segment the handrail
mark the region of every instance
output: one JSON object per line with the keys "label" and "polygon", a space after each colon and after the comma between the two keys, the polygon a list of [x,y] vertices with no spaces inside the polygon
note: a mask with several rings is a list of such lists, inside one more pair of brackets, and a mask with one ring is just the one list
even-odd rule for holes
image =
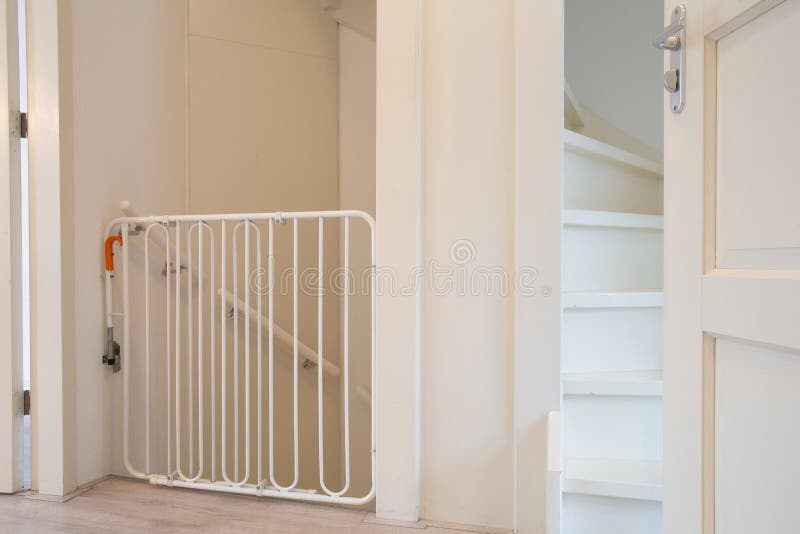
{"label": "handrail", "polygon": [[[228,290],[224,291],[219,287],[217,294],[225,299],[226,304],[231,307],[234,313],[243,313],[247,308],[244,302],[241,298],[235,298],[233,294]],[[288,348],[293,347],[294,340],[293,335],[276,324],[273,324],[275,339],[281,342]],[[302,342],[298,340],[298,352],[307,361],[317,364],[319,360],[318,355],[315,351]],[[328,374],[338,377],[341,373],[340,368],[323,357],[323,368]],[[258,311],[250,305],[249,310],[250,323],[258,324]],[[262,330],[268,330],[269,326],[269,317],[263,313],[261,316],[261,326]]]}

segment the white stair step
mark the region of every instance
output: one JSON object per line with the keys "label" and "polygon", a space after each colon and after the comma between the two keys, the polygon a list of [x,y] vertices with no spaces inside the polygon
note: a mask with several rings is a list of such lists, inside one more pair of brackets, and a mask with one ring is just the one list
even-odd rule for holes
{"label": "white stair step", "polygon": [[564,467],[564,473],[563,492],[569,493],[653,501],[662,501],[662,462],[638,460],[594,459],[566,459]]}
{"label": "white stair step", "polygon": [[663,292],[659,291],[598,291],[576,291],[563,293],[562,305],[564,309],[585,309],[608,308],[659,308],[663,306]]}
{"label": "white stair step", "polygon": [[593,373],[570,373],[563,376],[564,395],[580,396],[663,396],[663,376],[661,371],[630,371],[628,372]]}
{"label": "white stair step", "polygon": [[580,154],[594,157],[620,165],[637,169],[655,175],[663,176],[663,163],[645,158],[570,130],[564,129],[563,134],[564,149]]}
{"label": "white stair step", "polygon": [[608,211],[573,209],[565,209],[563,215],[563,224],[566,226],[579,226],[609,228],[619,228],[653,230],[663,230],[664,227],[663,216],[633,213],[628,213]]}

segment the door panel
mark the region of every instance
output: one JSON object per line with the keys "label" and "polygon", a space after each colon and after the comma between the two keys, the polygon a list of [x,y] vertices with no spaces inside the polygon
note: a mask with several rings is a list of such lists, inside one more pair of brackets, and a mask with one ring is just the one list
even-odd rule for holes
{"label": "door panel", "polygon": [[[680,534],[750,534],[754,532],[790,534],[800,522],[796,484],[800,471],[800,429],[795,412],[800,399],[800,211],[796,208],[800,193],[798,148],[800,113],[797,91],[800,81],[793,45],[800,30],[800,0],[687,0],[684,83],[686,105],[681,115],[665,110],[665,209],[664,532]],[[675,5],[665,4],[667,21]]]}
{"label": "door panel", "polygon": [[800,123],[800,102],[797,98],[797,89],[800,85],[800,70],[796,69],[794,54],[779,53],[793,48],[800,23],[800,3],[791,1],[783,4],[721,39],[717,44],[717,173],[717,254],[719,268],[800,269],[800,211],[796,208],[800,193],[800,172],[795,164],[797,151],[797,128]]}
{"label": "door panel", "polygon": [[[792,43],[800,27],[800,3],[791,1],[763,11],[764,3],[747,7],[747,2],[730,0],[724,4],[711,2],[705,8],[719,7],[738,22],[736,27],[729,24],[720,40],[706,40],[706,104],[716,114],[706,124],[706,158],[715,157],[715,166],[707,166],[705,179],[716,202],[706,204],[706,248],[716,247],[716,263],[706,265],[702,303],[704,332],[717,340],[706,344],[706,357],[715,363],[704,371],[714,375],[713,409],[702,423],[711,439],[705,462],[714,469],[713,488],[708,488],[704,512],[718,532],[734,534],[766,531],[777,534],[791,532],[797,513],[792,497],[792,483],[798,471],[795,452],[800,444],[800,430],[792,413],[800,397],[797,386],[800,375],[800,338],[794,325],[800,311],[800,272],[789,270],[800,268],[800,212],[796,207],[800,192],[796,160],[797,144],[796,125],[800,112],[795,93],[800,76],[793,66]],[[713,398],[708,385],[703,396]]]}
{"label": "door panel", "polygon": [[716,345],[717,370],[716,376],[716,526],[719,533],[794,532],[800,523],[800,509],[797,505],[797,481],[800,477],[800,464],[797,460],[797,452],[800,448],[800,427],[797,423],[796,408],[800,403],[800,354],[727,340],[718,339]]}
{"label": "door panel", "polygon": [[762,272],[755,272],[718,270],[704,277],[703,290],[703,330],[711,335],[734,337],[776,346],[793,347],[800,346],[800,330],[797,326],[798,316],[796,315],[800,301],[800,281],[796,280],[796,273],[786,272],[780,276]]}

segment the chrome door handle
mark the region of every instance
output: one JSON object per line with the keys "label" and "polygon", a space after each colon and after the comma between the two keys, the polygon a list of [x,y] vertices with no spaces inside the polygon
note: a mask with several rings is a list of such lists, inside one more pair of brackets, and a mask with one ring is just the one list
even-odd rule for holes
{"label": "chrome door handle", "polygon": [[655,37],[652,42],[653,46],[659,49],[664,50],[677,50],[681,47],[680,37],[674,35],[670,35],[666,37],[662,37],[662,34],[670,28],[667,28]]}
{"label": "chrome door handle", "polygon": [[671,15],[671,23],[664,29],[654,36],[652,43],[655,48],[669,52],[669,70],[665,73],[664,82],[665,90],[670,94],[670,109],[672,113],[680,113],[684,106],[685,100],[684,96],[685,78],[685,56],[684,52],[686,15],[686,6],[681,4],[674,8]]}
{"label": "chrome door handle", "polygon": [[671,24],[654,36],[652,42],[653,46],[659,49],[666,50],[676,50],[680,48],[681,44],[680,36],[675,34],[681,33],[684,28],[685,20],[685,6],[679,4],[673,11]]}

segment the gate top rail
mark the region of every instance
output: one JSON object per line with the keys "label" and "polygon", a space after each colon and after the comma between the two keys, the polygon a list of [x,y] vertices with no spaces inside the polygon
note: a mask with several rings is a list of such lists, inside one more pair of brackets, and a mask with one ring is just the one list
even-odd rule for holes
{"label": "gate top rail", "polygon": [[370,228],[374,233],[376,223],[372,216],[362,210],[324,210],[319,211],[270,212],[252,213],[204,214],[169,215],[135,216],[128,216],[116,218],[109,222],[106,228],[105,237],[111,235],[114,227],[123,224],[147,224],[202,221],[206,222],[221,221],[240,221],[244,220],[259,221],[265,221],[272,220],[279,223],[287,219],[309,220],[323,218],[334,218],[341,219],[347,217],[360,218],[369,224]]}

